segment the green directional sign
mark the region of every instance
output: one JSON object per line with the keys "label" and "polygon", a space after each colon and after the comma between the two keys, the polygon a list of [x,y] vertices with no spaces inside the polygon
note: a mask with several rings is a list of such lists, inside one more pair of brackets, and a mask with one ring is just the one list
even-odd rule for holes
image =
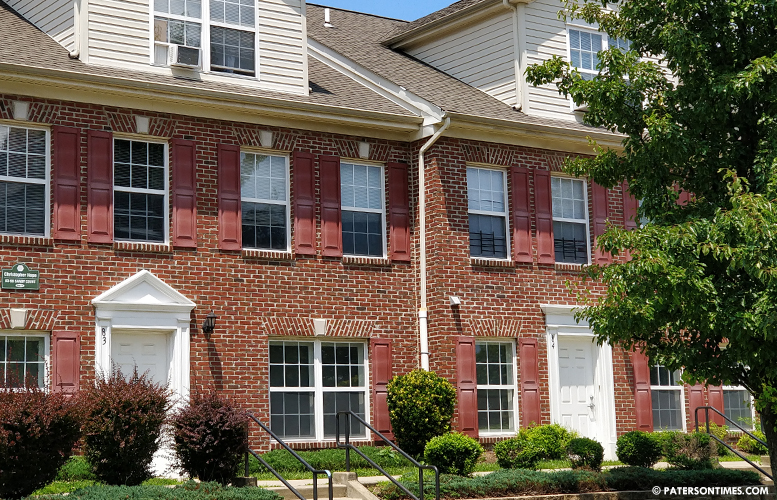
{"label": "green directional sign", "polygon": [[22,263],[18,263],[9,269],[2,269],[1,273],[2,285],[2,289],[25,290],[38,290],[40,285],[40,275],[39,271],[29,269],[27,265]]}

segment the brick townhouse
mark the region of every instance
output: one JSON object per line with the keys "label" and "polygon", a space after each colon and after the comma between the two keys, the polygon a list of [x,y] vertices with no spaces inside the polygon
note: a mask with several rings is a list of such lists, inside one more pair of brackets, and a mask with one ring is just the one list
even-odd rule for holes
{"label": "brick townhouse", "polygon": [[413,23],[305,4],[305,0],[15,0],[0,4],[0,25],[7,41],[0,47],[0,267],[6,272],[0,296],[0,359],[6,383],[34,383],[55,391],[74,392],[117,365],[127,371],[136,366],[184,398],[193,391],[213,388],[235,400],[299,447],[329,446],[335,435],[334,413],[350,409],[388,432],[385,385],[392,376],[420,367],[438,372],[456,385],[459,397],[454,427],[488,442],[514,434],[519,426],[557,421],[601,442],[612,457],[617,435],[635,428],[685,428],[693,417],[687,409],[707,401],[743,415],[748,411],[739,389],[677,386],[673,374],[617,347],[594,345],[590,328],[573,320],[575,300],[566,283],[577,279],[582,265],[611,260],[593,248],[607,223],[633,225],[637,202],[621,188],[609,190],[559,171],[565,156],[591,153],[588,136],[608,147],[620,147],[620,136],[582,124],[583,112],[551,88],[530,88],[521,76],[527,65],[557,54],[570,59],[584,73],[595,73],[595,52],[616,41],[589,27],[558,21],[556,0],[463,0]]}

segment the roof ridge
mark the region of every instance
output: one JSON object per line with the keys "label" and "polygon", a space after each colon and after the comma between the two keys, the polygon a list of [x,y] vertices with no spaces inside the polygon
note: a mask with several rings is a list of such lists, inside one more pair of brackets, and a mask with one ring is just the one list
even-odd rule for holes
{"label": "roof ridge", "polygon": [[307,3],[307,6],[311,6],[330,9],[362,15],[372,17],[405,23],[408,24],[414,21],[408,21],[401,19],[370,13],[358,11],[336,7],[332,7],[324,5],[312,3]]}
{"label": "roof ridge", "polygon": [[445,7],[395,29],[388,37],[383,40],[384,44],[402,35],[423,27],[434,22],[445,18],[489,0],[459,0]]}

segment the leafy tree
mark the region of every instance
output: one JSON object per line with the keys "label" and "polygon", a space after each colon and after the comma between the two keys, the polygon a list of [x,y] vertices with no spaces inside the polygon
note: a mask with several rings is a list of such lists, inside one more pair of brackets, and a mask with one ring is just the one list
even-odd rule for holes
{"label": "leafy tree", "polygon": [[[593,146],[597,156],[567,160],[566,172],[587,177],[610,189],[625,180],[632,195],[643,201],[638,214],[650,221],[632,232],[610,226],[599,245],[616,255],[628,251],[630,257],[605,267],[589,266],[586,275],[607,285],[607,293],[577,315],[589,321],[599,341],[619,344],[627,349],[640,345],[651,359],[672,369],[685,368],[684,380],[744,385],[756,399],[772,459],[777,459],[777,268],[777,6],[774,1],[734,0],[715,1],[665,0],[622,0],[616,9],[601,0],[564,0],[562,14],[597,24],[604,33],[632,42],[628,52],[615,48],[600,53],[599,76],[587,82],[567,63],[556,57],[526,71],[529,81],[535,85],[553,83],[577,104],[587,103],[586,123],[624,134],[622,151]],[[692,194],[690,202],[678,204],[678,189]]]}

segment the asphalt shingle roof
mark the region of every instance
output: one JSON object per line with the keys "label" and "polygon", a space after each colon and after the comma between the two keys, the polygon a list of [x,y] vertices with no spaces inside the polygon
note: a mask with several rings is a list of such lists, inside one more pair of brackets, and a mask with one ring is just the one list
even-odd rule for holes
{"label": "asphalt shingle roof", "polygon": [[447,16],[451,15],[475,5],[485,2],[490,0],[460,0],[442,9],[441,9],[421,18],[398,27],[385,38],[390,39],[396,37]]}

